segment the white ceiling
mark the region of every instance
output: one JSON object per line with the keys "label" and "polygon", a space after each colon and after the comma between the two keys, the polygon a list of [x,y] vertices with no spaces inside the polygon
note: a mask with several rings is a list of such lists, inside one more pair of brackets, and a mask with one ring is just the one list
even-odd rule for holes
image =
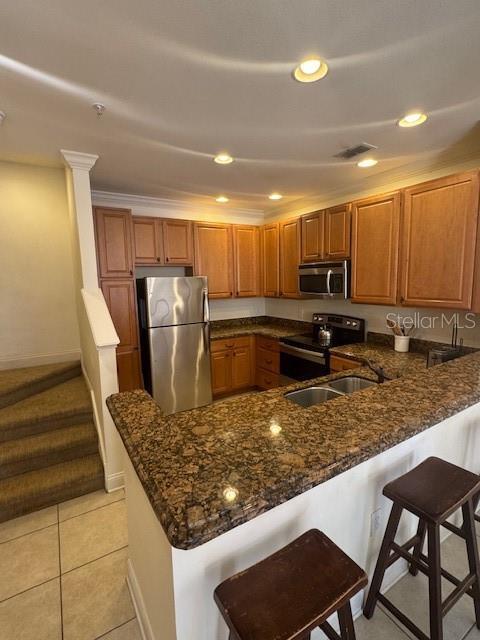
{"label": "white ceiling", "polygon": [[[477,124],[480,102],[480,0],[134,0],[19,0],[0,3],[0,109],[8,113],[0,132],[0,158],[59,165],[59,148],[100,154],[92,176],[94,188],[204,203],[221,193],[231,197],[231,207],[268,211],[279,205],[265,198],[274,189],[286,194],[283,204],[359,184],[367,177],[420,162],[431,163],[449,151],[478,144]],[[378,146],[379,165],[363,171],[354,165],[331,157],[342,149],[363,140]],[[326,58],[331,73],[318,83],[299,84],[290,77],[296,63],[310,53]],[[412,107],[425,110],[430,116],[426,124],[415,129],[399,129],[394,122]],[[217,152],[227,150],[237,159],[230,166],[218,166],[211,160]],[[105,102],[107,112],[99,119],[90,106],[95,101]]]}

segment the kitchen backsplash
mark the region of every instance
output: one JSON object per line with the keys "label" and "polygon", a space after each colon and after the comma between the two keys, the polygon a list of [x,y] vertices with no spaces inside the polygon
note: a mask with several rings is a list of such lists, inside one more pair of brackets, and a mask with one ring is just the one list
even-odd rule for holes
{"label": "kitchen backsplash", "polygon": [[480,348],[480,316],[467,312],[457,312],[447,309],[424,309],[393,307],[376,305],[354,304],[349,301],[314,299],[302,300],[264,298],[240,298],[224,300],[210,300],[211,320],[218,320],[265,316],[269,316],[310,322],[313,312],[337,313],[365,319],[368,331],[380,333],[390,333],[386,325],[386,318],[390,313],[396,319],[398,314],[401,318],[411,317],[416,327],[412,334],[415,339],[437,342],[450,343],[453,322],[456,316],[459,326],[458,337],[463,339],[465,345]]}
{"label": "kitchen backsplash", "polygon": [[391,313],[396,320],[397,314],[402,318],[411,317],[416,327],[412,334],[415,339],[446,343],[450,343],[454,318],[457,317],[459,327],[458,338],[463,338],[465,346],[480,347],[480,316],[467,312],[456,312],[450,309],[423,309],[356,304],[349,301],[316,299],[304,300],[286,300],[267,298],[265,302],[265,315],[288,318],[298,320],[310,321],[313,312],[337,313],[365,319],[368,331],[383,333],[390,333],[386,325],[386,317]]}

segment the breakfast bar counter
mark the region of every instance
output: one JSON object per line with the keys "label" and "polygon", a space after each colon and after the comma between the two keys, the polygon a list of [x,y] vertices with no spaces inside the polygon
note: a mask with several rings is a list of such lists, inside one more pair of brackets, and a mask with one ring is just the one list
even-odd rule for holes
{"label": "breakfast bar counter", "polygon": [[[376,554],[382,532],[372,531],[372,515],[381,509],[381,521],[388,515],[388,505],[380,493],[384,484],[430,455],[437,455],[479,473],[480,467],[479,445],[480,353],[474,353],[430,369],[425,368],[425,358],[412,354],[400,378],[305,409],[283,397],[286,392],[349,375],[376,380],[375,374],[365,367],[316,380],[235,398],[171,416],[163,416],[160,407],[142,390],[113,395],[107,403],[126,449],[126,481],[130,542],[129,584],[147,625],[152,626],[152,638],[160,637],[155,629],[172,629],[161,638],[182,640],[227,638],[212,602],[213,587],[224,578],[258,560],[312,526],[322,529],[365,569]],[[156,566],[165,575],[162,584],[152,585],[148,567]],[[187,612],[189,607],[196,622],[195,631],[189,626]],[[154,611],[153,601],[163,600],[162,611]],[[409,533],[415,524],[407,520],[403,529]],[[382,364],[379,350],[375,359]],[[391,362],[382,361],[387,370]]]}

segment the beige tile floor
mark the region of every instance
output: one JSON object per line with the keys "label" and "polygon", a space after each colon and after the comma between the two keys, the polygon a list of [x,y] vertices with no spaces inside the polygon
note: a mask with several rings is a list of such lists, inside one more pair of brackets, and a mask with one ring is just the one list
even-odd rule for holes
{"label": "beige tile floor", "polygon": [[[141,640],[140,631],[126,584],[127,535],[124,494],[120,491],[110,494],[99,491],[0,525],[0,640]],[[388,592],[391,598],[415,623],[428,633],[427,583],[423,576],[414,577],[407,575]],[[480,632],[475,626],[472,600],[465,595],[444,619],[445,640],[480,640]],[[358,640],[407,640],[411,636],[379,606],[371,622],[360,616],[355,623]],[[443,566],[462,578],[467,572],[464,542],[455,536],[450,536],[442,545]],[[445,592],[451,587],[446,583]]]}

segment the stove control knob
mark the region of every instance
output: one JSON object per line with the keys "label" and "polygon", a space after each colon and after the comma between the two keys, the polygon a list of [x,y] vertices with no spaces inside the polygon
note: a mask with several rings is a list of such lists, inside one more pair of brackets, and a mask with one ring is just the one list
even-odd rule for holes
{"label": "stove control knob", "polygon": [[347,327],[348,326],[352,323],[348,320],[346,322]]}

